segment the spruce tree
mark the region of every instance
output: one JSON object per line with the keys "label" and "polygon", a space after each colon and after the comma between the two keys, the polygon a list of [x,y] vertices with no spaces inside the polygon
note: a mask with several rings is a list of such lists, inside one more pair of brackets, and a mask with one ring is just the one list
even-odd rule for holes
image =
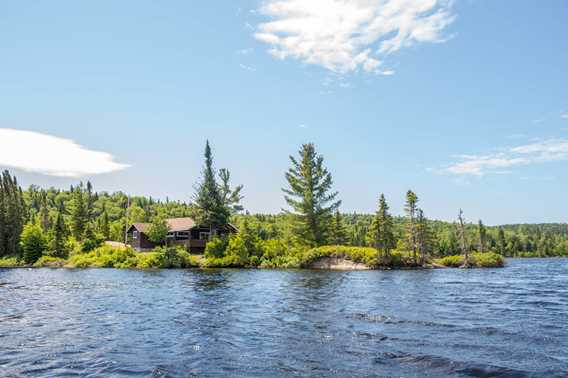
{"label": "spruce tree", "polygon": [[428,220],[424,215],[423,209],[418,209],[417,212],[416,224],[417,232],[417,243],[418,249],[420,254],[421,264],[424,264],[428,256],[432,254],[433,250],[433,236]]}
{"label": "spruce tree", "polygon": [[16,178],[11,176],[7,170],[2,173],[0,181],[0,192],[2,193],[0,203],[0,255],[17,256],[20,251],[20,238],[25,220],[26,216],[26,206],[21,188],[18,186]]}
{"label": "spruce tree", "polygon": [[52,242],[51,247],[51,252],[54,257],[65,258],[67,257],[66,240],[68,234],[66,225],[64,219],[64,210],[61,205],[57,212],[56,218],[51,232],[52,236],[51,238]]}
{"label": "spruce tree", "polygon": [[507,243],[504,230],[502,227],[499,227],[498,233],[497,244],[498,251],[501,255],[505,256],[506,254]]}
{"label": "spruce tree", "polygon": [[82,240],[88,222],[87,209],[83,192],[82,186],[77,186],[74,190],[72,194],[71,222],[71,228],[73,236],[78,240]]}
{"label": "spruce tree", "polygon": [[337,209],[331,223],[330,234],[330,238],[329,243],[333,245],[345,245],[347,242],[347,230],[341,214]]}
{"label": "spruce tree", "polygon": [[328,241],[330,222],[334,211],[339,208],[341,201],[335,199],[339,193],[331,191],[333,182],[331,174],[323,164],[324,158],[316,153],[314,145],[310,143],[302,145],[299,151],[299,160],[290,155],[292,166],[285,175],[289,188],[283,190],[287,204],[291,207],[292,211],[284,211],[292,215],[295,222],[295,232],[301,244],[312,246],[324,245]]}
{"label": "spruce tree", "polygon": [[370,242],[379,252],[385,256],[390,256],[390,251],[396,247],[396,239],[394,233],[394,228],[392,216],[389,212],[389,207],[386,201],[384,194],[381,194],[379,201],[379,205],[376,213],[369,228],[369,238]]}
{"label": "spruce tree", "polygon": [[479,220],[478,225],[478,246],[479,252],[481,252],[482,253],[486,251],[487,236],[487,232],[482,220]]}
{"label": "spruce tree", "polygon": [[202,172],[201,182],[198,183],[194,197],[195,212],[194,216],[199,224],[215,228],[226,224],[230,215],[230,211],[225,205],[219,186],[216,180],[215,170],[213,164],[213,157],[210,146],[207,140],[204,154],[205,160]]}
{"label": "spruce tree", "polygon": [[100,230],[105,240],[110,240],[110,223],[108,213],[103,205],[103,210],[101,216],[101,221]]}
{"label": "spruce tree", "polygon": [[407,246],[411,249],[413,257],[414,263],[417,264],[417,242],[416,217],[418,198],[416,194],[413,191],[409,190],[406,195],[405,211],[407,219],[406,220]]}

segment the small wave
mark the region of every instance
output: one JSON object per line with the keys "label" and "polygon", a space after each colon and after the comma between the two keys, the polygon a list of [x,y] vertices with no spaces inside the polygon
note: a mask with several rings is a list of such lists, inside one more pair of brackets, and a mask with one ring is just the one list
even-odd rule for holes
{"label": "small wave", "polygon": [[490,365],[471,363],[456,361],[444,357],[424,355],[415,356],[408,354],[398,354],[389,352],[385,352],[375,361],[378,363],[385,363],[381,360],[387,359],[402,364],[418,365],[421,369],[427,368],[445,374],[459,374],[474,377],[480,377],[487,378],[491,377],[510,378],[518,378],[531,376],[531,372]]}
{"label": "small wave", "polygon": [[352,314],[352,318],[359,320],[363,320],[373,322],[377,322],[387,324],[410,324],[426,326],[432,327],[451,328],[455,328],[458,326],[451,324],[443,323],[424,320],[418,320],[404,319],[392,317],[381,315],[365,314],[361,313]]}

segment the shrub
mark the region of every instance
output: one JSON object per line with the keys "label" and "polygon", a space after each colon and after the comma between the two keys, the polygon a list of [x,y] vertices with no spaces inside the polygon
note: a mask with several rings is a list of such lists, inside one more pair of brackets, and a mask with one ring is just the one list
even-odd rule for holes
{"label": "shrub", "polygon": [[177,248],[159,248],[155,250],[153,257],[143,262],[144,265],[149,265],[153,268],[186,268],[199,266],[194,259],[185,249],[179,247]]}
{"label": "shrub", "polygon": [[483,268],[498,267],[503,267],[505,264],[505,259],[500,255],[496,253],[492,252],[488,252],[486,253],[474,253],[472,256],[472,264],[477,267]]}
{"label": "shrub", "polygon": [[35,267],[63,267],[67,261],[63,259],[50,256],[42,256],[41,258],[36,261],[33,265]]}
{"label": "shrub", "polygon": [[314,248],[306,252],[301,256],[300,263],[300,267],[307,267],[316,260],[322,258],[327,257],[344,258],[356,262],[365,264],[369,266],[378,266],[378,257],[377,250],[373,248],[367,247],[341,246],[324,246],[320,247]]}
{"label": "shrub", "polygon": [[138,262],[136,253],[130,248],[114,248],[110,246],[103,246],[93,250],[93,251],[83,254],[76,254],[69,259],[68,265],[71,267],[84,268],[88,267],[111,268],[132,268],[136,267]]}
{"label": "shrub", "polygon": [[225,237],[216,237],[206,243],[205,254],[205,258],[220,258],[224,256],[227,248],[228,243],[228,239]]}
{"label": "shrub", "polygon": [[0,257],[0,267],[16,267],[21,266],[21,262],[16,258],[18,257]]}
{"label": "shrub", "polygon": [[21,237],[21,241],[23,253],[23,260],[28,264],[32,264],[38,260],[42,256],[46,249],[47,245],[42,229],[37,225],[31,224],[27,224],[24,228]]}
{"label": "shrub", "polygon": [[[496,253],[492,252],[488,252],[484,253],[474,253],[470,255],[470,263],[472,267],[480,268],[503,267],[505,264],[505,259],[500,255]],[[465,259],[463,255],[454,255],[452,256],[448,256],[435,260],[435,263],[448,267],[459,267],[463,266]]]}

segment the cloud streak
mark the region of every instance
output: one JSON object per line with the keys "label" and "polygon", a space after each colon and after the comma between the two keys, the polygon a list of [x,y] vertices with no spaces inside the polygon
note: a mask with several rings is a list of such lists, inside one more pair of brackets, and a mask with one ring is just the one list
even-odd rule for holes
{"label": "cloud streak", "polygon": [[534,164],[559,161],[568,161],[568,140],[560,139],[549,140],[522,145],[510,148],[500,152],[484,155],[469,155],[461,156],[461,161],[451,164],[442,170],[446,173],[457,175],[461,175],[484,176],[488,174],[496,174],[513,167],[530,165]]}
{"label": "cloud streak", "polygon": [[0,166],[15,168],[30,172],[52,176],[67,177],[79,177],[112,172],[126,169],[129,165],[117,163],[109,153],[90,150],[71,140],[31,131],[0,128]]}
{"label": "cloud streak", "polygon": [[382,57],[418,43],[441,43],[449,38],[442,33],[455,19],[451,9],[452,0],[267,0],[260,9],[260,13],[270,19],[266,22],[260,23],[254,35],[256,39],[270,45],[269,53],[279,59],[293,58],[309,64],[318,65],[335,72],[344,73],[360,70],[388,75],[394,71],[382,69]]}

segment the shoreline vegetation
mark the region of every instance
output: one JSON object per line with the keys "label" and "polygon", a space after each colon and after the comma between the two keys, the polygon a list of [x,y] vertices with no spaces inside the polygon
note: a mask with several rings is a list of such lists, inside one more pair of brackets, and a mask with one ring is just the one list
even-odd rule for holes
{"label": "shoreline vegetation", "polygon": [[[279,214],[248,214],[241,205],[243,185],[232,187],[229,169],[214,169],[212,149],[206,142],[202,172],[189,202],[155,200],[151,197],[129,196],[124,193],[95,192],[90,182],[81,183],[66,190],[52,188],[44,189],[33,185],[24,191],[7,170],[0,178],[0,267],[124,268],[129,269],[206,268],[251,268],[274,269],[296,268],[317,269],[416,269],[449,267],[458,268],[488,268],[505,266],[505,257],[541,257],[568,256],[568,224],[518,225],[487,227],[482,222],[468,223],[460,209],[455,223],[427,219],[416,194],[409,189],[405,197],[404,216],[392,216],[384,193],[378,196],[377,211],[373,214],[342,213],[338,192],[333,190],[332,176],[325,166],[323,157],[317,154],[313,144],[302,144],[296,156],[290,156],[290,168],[285,172],[286,188],[282,189],[287,208]],[[198,256],[181,247],[167,246],[169,230],[165,218],[190,217],[197,224],[214,230],[229,224],[236,226],[237,232],[225,236],[209,235],[204,252]],[[126,231],[133,223],[150,223],[148,237],[158,248],[148,252],[138,252],[130,247]]]}
{"label": "shoreline vegetation", "polygon": [[[13,257],[0,259],[0,268],[104,268],[127,269],[177,269],[200,268],[237,268],[260,269],[318,269],[341,270],[370,270],[464,268],[464,256],[456,255],[430,260],[421,265],[414,265],[411,254],[394,253],[390,256],[378,257],[374,248],[365,247],[325,246],[303,251],[288,259],[281,259],[279,264],[269,260],[263,260],[258,264],[254,265],[254,260],[245,262],[232,259],[207,258],[200,255],[193,255],[181,248],[158,248],[154,251],[144,252],[137,252],[128,247],[121,248],[112,246],[101,246],[88,253],[77,254],[67,259],[63,259],[50,256],[43,256],[32,264],[27,264],[23,261]],[[469,268],[496,268],[505,266],[505,258],[495,253],[488,252],[472,254]]]}

